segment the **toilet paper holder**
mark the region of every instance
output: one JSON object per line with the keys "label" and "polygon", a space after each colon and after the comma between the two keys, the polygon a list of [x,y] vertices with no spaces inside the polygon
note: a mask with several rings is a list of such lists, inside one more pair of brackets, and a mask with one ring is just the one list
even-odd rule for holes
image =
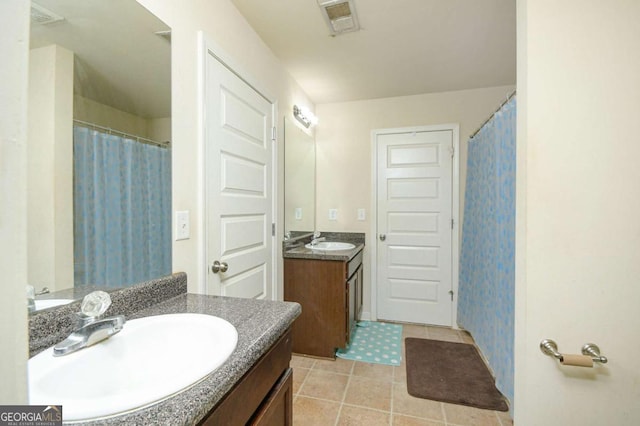
{"label": "toilet paper holder", "polygon": [[[591,357],[592,361],[598,363],[604,364],[608,362],[608,359],[600,354],[600,348],[596,344],[592,343],[587,343],[582,347],[581,352],[583,355]],[[556,342],[550,339],[545,339],[540,342],[540,348],[542,352],[546,355],[551,356],[557,359],[562,362],[564,357],[559,351],[558,353],[558,347]]]}

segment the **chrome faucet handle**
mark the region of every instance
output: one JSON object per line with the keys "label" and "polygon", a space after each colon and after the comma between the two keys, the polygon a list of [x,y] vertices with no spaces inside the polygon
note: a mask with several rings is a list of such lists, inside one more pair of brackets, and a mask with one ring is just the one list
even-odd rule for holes
{"label": "chrome faucet handle", "polygon": [[84,297],[81,306],[81,312],[78,313],[79,321],[82,325],[95,321],[97,319],[106,312],[112,303],[109,294],[103,291],[94,291]]}
{"label": "chrome faucet handle", "polygon": [[94,317],[104,314],[111,304],[112,303],[109,294],[103,291],[94,291],[84,297],[81,306],[81,311],[84,315]]}
{"label": "chrome faucet handle", "polygon": [[314,231],[313,235],[313,239],[317,239],[316,238],[320,237],[321,233],[320,231]]}

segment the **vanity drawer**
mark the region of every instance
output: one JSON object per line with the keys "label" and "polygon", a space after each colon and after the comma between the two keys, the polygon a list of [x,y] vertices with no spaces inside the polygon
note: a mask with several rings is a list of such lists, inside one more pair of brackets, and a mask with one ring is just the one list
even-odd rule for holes
{"label": "vanity drawer", "polygon": [[292,411],[293,395],[293,385],[292,380],[293,374],[293,370],[289,368],[274,387],[268,398],[263,404],[249,424],[252,426],[288,426],[292,425],[293,419]]}
{"label": "vanity drawer", "polygon": [[[278,385],[280,377],[287,378],[283,375],[288,371],[292,350],[291,330],[289,329],[272,347],[245,375],[236,385],[200,424],[205,425],[245,425],[258,412],[263,412],[262,406],[264,400],[267,405],[271,405],[272,396],[272,388],[278,394],[280,394]],[[291,408],[290,402],[285,402],[287,409]],[[289,391],[287,397],[292,396]]]}

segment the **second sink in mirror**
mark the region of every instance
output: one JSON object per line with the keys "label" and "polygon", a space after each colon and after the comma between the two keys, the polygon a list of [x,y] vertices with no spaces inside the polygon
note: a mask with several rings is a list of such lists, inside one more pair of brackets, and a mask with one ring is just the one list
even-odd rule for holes
{"label": "second sink in mirror", "polygon": [[323,241],[312,245],[311,243],[305,245],[306,248],[316,250],[329,251],[350,250],[355,248],[355,245],[351,243],[339,242],[329,242]]}

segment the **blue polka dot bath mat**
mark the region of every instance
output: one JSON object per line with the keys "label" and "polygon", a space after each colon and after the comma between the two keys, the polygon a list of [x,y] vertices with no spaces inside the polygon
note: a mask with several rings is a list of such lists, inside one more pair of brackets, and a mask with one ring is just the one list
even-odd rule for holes
{"label": "blue polka dot bath mat", "polygon": [[337,356],[344,359],[389,365],[400,365],[401,359],[402,331],[402,325],[378,322],[362,321],[354,328],[350,345],[345,349],[341,349],[336,352]]}

